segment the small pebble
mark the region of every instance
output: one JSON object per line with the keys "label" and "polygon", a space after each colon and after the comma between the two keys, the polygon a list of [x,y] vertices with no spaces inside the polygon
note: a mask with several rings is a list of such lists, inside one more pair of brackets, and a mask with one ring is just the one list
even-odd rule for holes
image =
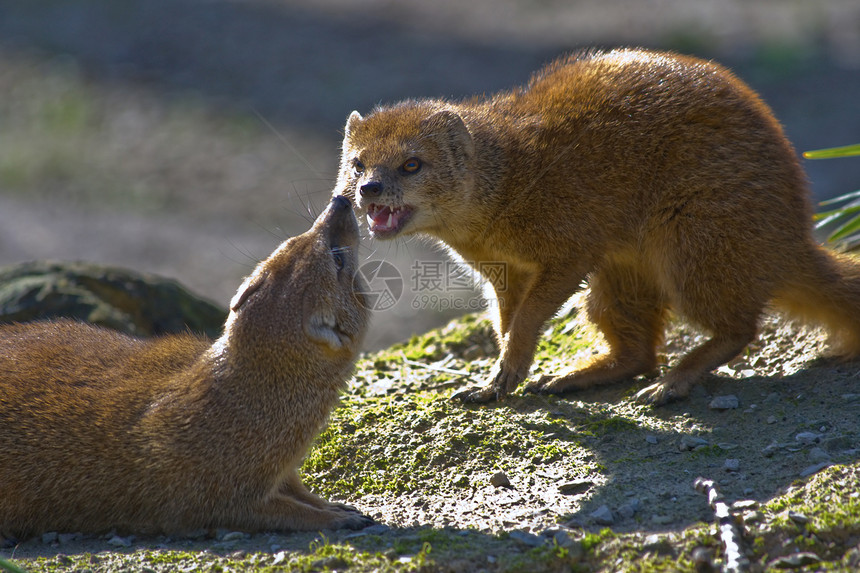
{"label": "small pebble", "polygon": [[799,474],[800,477],[808,477],[815,474],[831,465],[830,462],[823,462],[806,467]]}
{"label": "small pebble", "polygon": [[58,540],[61,545],[70,543],[76,540],[81,536],[77,533],[62,533],[58,535]]}
{"label": "small pebble", "polygon": [[738,396],[732,395],[715,396],[710,403],[708,408],[715,410],[722,410],[735,409],[739,407],[739,401]]}
{"label": "small pebble", "polygon": [[810,461],[814,463],[818,463],[830,461],[831,457],[825,450],[819,447],[813,447],[809,452],[808,457]]}
{"label": "small pebble", "polygon": [[490,479],[490,484],[495,487],[499,487],[510,488],[511,484],[507,475],[504,472],[500,471],[493,475]]}
{"label": "small pebble", "polygon": [[49,544],[58,541],[58,532],[47,532],[41,535],[41,541],[45,544]]}
{"label": "small pebble", "polygon": [[801,432],[796,435],[795,438],[796,441],[802,444],[808,445],[820,442],[822,435],[814,432]]}
{"label": "small pebble", "polygon": [[594,486],[594,481],[583,479],[563,483],[558,486],[558,491],[564,495],[578,495],[586,492]]}
{"label": "small pebble", "polygon": [[539,547],[543,545],[545,541],[544,539],[536,535],[520,530],[514,530],[509,533],[509,538],[523,545],[530,547]]}
{"label": "small pebble", "polygon": [[666,525],[671,524],[675,519],[671,516],[658,514],[654,514],[651,518],[652,522],[658,525]]}
{"label": "small pebble", "polygon": [[651,534],[646,536],[643,542],[643,550],[653,550],[665,545],[666,541],[658,534]]}
{"label": "small pebble", "polygon": [[707,440],[696,436],[683,436],[680,441],[679,446],[679,451],[689,451],[698,448],[707,446],[709,443]]}
{"label": "small pebble", "polygon": [[656,444],[658,443],[658,439],[656,436],[652,435],[647,435],[645,438],[646,442],[650,444]]}
{"label": "small pebble", "polygon": [[778,558],[767,564],[767,571],[774,568],[783,569],[794,569],[820,563],[820,558],[816,555],[812,553],[796,553],[788,556]]}
{"label": "small pebble", "polygon": [[236,541],[244,539],[246,534],[242,532],[238,531],[232,531],[224,533],[219,540],[223,542],[227,542]]}
{"label": "small pebble", "polygon": [[615,522],[614,516],[612,512],[607,505],[601,505],[598,509],[591,513],[590,516],[597,524],[602,525],[611,525]]}
{"label": "small pebble", "polygon": [[568,533],[564,531],[558,531],[552,537],[557,545],[568,550],[568,557],[577,560],[583,556],[584,552],[583,547],[581,542],[575,539]]}
{"label": "small pebble", "polygon": [[735,472],[739,471],[740,467],[740,459],[726,459],[724,463],[723,470],[730,472]]}
{"label": "small pebble", "polygon": [[628,519],[633,517],[639,510],[641,506],[641,501],[637,498],[632,498],[629,502],[622,505],[617,508],[617,513],[623,518]]}
{"label": "small pebble", "polygon": [[744,524],[761,523],[764,519],[764,515],[761,511],[755,510],[750,511],[746,511],[742,513],[741,518]]}
{"label": "small pebble", "polygon": [[755,500],[738,500],[731,504],[731,511],[741,511],[755,509],[759,507],[759,502]]}
{"label": "small pebble", "polygon": [[117,535],[114,535],[106,542],[110,545],[117,547],[131,547],[132,543],[131,538],[124,538]]}
{"label": "small pebble", "polygon": [[802,525],[808,523],[809,519],[806,515],[799,512],[789,511],[788,514],[789,519],[794,522]]}

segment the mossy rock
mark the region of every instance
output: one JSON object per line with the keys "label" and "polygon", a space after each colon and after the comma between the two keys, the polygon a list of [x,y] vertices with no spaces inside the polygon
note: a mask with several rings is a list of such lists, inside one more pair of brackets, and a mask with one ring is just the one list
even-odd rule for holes
{"label": "mossy rock", "polygon": [[0,322],[22,322],[63,317],[76,319],[137,336],[148,336],[189,331],[215,337],[219,336],[228,312],[215,304],[192,294],[175,281],[150,274],[140,273],[121,268],[81,262],[36,261],[0,267]]}

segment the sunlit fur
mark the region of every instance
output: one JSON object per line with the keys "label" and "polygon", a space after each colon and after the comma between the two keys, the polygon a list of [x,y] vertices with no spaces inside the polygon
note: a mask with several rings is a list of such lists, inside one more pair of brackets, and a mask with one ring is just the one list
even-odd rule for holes
{"label": "sunlit fur", "polygon": [[[313,530],[367,525],[371,520],[346,507],[326,502],[306,489],[296,472],[308,448],[324,424],[350,374],[367,324],[368,312],[353,283],[359,230],[347,200],[335,200],[307,233],[286,241],[252,273],[235,296],[223,336],[214,342],[188,334],[143,340],[68,320],[2,326],[0,334],[0,533],[17,537],[47,531],[90,532],[117,531],[185,533],[205,527],[247,530]],[[340,253],[341,269],[332,253]]]}
{"label": "sunlit fur", "polygon": [[[680,55],[639,50],[582,53],[562,58],[536,73],[526,87],[464,101],[413,100],[376,108],[365,117],[354,112],[347,121],[337,191],[352,198],[362,217],[371,203],[402,207],[410,215],[397,230],[380,236],[427,235],[441,240],[468,261],[503,261],[507,266],[506,282],[494,281],[501,356],[485,388],[464,396],[478,402],[505,396],[527,377],[542,324],[585,282],[591,287],[585,310],[606,337],[611,352],[573,365],[569,371],[531,383],[532,391],[558,393],[622,380],[653,371],[669,308],[711,333],[712,338],[693,349],[657,383],[639,393],[640,400],[658,403],[684,396],[702,375],[734,357],[754,338],[762,312],[770,301],[796,316],[825,324],[833,332],[840,351],[850,356],[860,353],[860,267],[850,258],[836,256],[817,245],[811,233],[811,206],[805,176],[777,120],[755,92],[720,65]],[[356,190],[372,179],[383,184],[383,193],[369,199]],[[414,175],[396,170],[408,156],[420,159],[424,166]],[[359,175],[350,167],[356,158],[366,167]]]}

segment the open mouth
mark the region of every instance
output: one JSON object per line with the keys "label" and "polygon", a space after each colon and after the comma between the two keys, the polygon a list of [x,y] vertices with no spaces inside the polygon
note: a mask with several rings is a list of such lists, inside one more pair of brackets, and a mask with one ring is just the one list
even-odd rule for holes
{"label": "open mouth", "polygon": [[394,207],[385,205],[373,204],[369,204],[367,210],[367,221],[370,229],[373,234],[378,237],[394,236],[399,232],[412,214],[413,210],[410,206],[402,206]]}

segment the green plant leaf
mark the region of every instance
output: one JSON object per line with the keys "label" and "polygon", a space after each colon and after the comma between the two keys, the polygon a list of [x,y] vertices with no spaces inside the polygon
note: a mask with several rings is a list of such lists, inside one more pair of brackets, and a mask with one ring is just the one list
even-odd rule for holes
{"label": "green plant leaf", "polygon": [[13,573],[26,573],[26,571],[17,565],[1,557],[0,558],[0,570],[7,571]]}
{"label": "green plant leaf", "polygon": [[817,159],[836,158],[854,156],[860,155],[860,144],[854,144],[852,145],[808,151],[803,152],[803,157],[809,159]]}
{"label": "green plant leaf", "polygon": [[828,237],[828,240],[833,241],[838,241],[860,230],[860,216],[857,216],[841,226]]}
{"label": "green plant leaf", "polygon": [[820,228],[843,216],[850,215],[857,213],[860,213],[860,205],[853,205],[834,210],[814,214],[813,220],[817,221],[816,228]]}
{"label": "green plant leaf", "polygon": [[828,205],[838,203],[852,199],[856,198],[860,198],[860,190],[851,192],[820,202],[819,205]]}

